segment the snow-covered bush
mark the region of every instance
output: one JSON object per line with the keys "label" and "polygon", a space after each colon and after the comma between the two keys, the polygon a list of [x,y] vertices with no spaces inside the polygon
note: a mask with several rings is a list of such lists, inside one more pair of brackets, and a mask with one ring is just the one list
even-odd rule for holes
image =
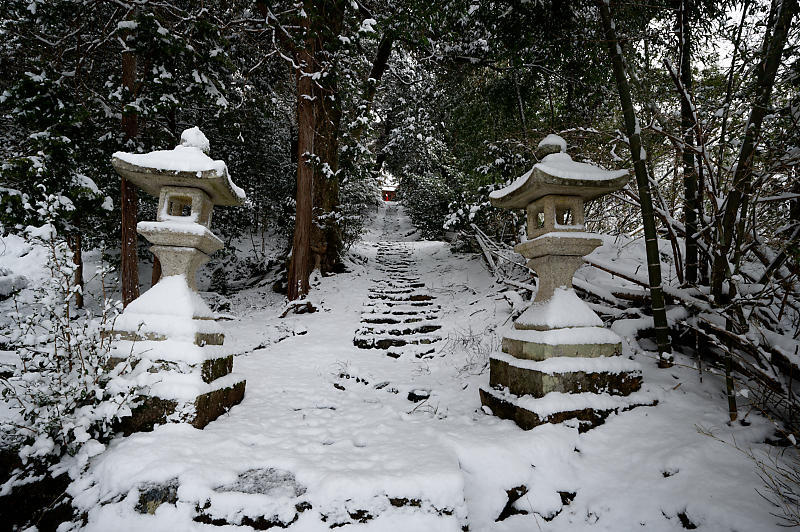
{"label": "snow-covered bush", "polygon": [[341,183],[341,203],[338,209],[338,222],[341,232],[344,249],[347,249],[360,238],[366,221],[370,219],[368,212],[373,211],[382,202],[380,192],[374,179],[369,175],[352,175]]}
{"label": "snow-covered bush", "polygon": [[[109,271],[105,265],[97,268],[104,297],[95,311],[75,308],[74,297],[82,288],[73,284],[75,265],[68,243],[58,235],[53,224],[49,222],[38,228],[28,226],[26,233],[32,244],[46,248],[49,277],[29,291],[15,295],[13,308],[0,332],[0,341],[15,351],[19,359],[13,376],[0,379],[0,389],[11,413],[0,421],[1,441],[17,450],[23,465],[4,486],[5,491],[17,480],[48,471],[54,477],[66,472],[75,477],[91,457],[103,451],[117,421],[130,414],[136,397],[135,388],[127,378],[130,371],[130,360],[112,367],[109,359],[110,335],[105,335],[119,311],[120,303],[105,297],[105,278]],[[56,195],[50,195],[34,207],[44,219],[52,219],[60,204]]]}
{"label": "snow-covered bush", "polygon": [[444,223],[444,229],[451,231],[462,232],[470,234],[474,232],[471,226],[475,224],[483,231],[499,241],[514,244],[524,225],[525,218],[518,212],[493,208],[489,200],[489,193],[502,187],[498,185],[486,185],[478,188],[476,192],[464,192],[447,206],[449,211]]}
{"label": "snow-covered bush", "polygon": [[424,175],[406,174],[403,178],[398,189],[398,195],[405,206],[414,224],[421,232],[423,237],[429,239],[439,238],[443,235],[445,219],[448,213],[448,206],[453,199],[455,193],[445,180],[433,174]]}

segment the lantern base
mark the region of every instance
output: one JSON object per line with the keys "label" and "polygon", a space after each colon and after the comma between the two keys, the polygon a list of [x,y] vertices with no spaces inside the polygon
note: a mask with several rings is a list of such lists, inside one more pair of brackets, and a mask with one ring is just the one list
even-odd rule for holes
{"label": "lantern base", "polygon": [[[629,396],[607,396],[590,393],[578,394],[561,394],[555,391],[541,399],[533,399],[529,396],[517,396],[504,389],[481,387],[479,390],[482,404],[495,416],[513,421],[524,430],[529,430],[544,424],[574,423],[579,432],[585,432],[604,423],[608,416],[630,410],[638,406],[655,406],[658,402],[654,395],[646,392],[637,392]],[[534,401],[539,401],[538,406]]]}

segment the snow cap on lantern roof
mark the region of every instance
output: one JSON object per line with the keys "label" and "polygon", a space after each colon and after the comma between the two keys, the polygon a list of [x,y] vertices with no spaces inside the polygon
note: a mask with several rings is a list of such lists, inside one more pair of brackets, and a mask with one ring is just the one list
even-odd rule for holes
{"label": "snow cap on lantern roof", "polygon": [[561,136],[551,133],[544,137],[538,144],[538,148],[542,149],[546,149],[548,153],[557,152],[567,152],[567,143]]}
{"label": "snow cap on lantern roof", "polygon": [[112,157],[112,165],[121,176],[130,181],[149,194],[157,197],[164,186],[188,187],[201,189],[208,194],[212,203],[216,205],[227,206],[241,205],[246,198],[244,191],[232,182],[224,161],[211,159],[207,154],[210,147],[208,139],[196,126],[181,133],[181,143],[172,150],[162,150],[139,154],[123,152],[115,152]]}
{"label": "snow cap on lantern roof", "polygon": [[497,207],[511,209],[523,209],[536,200],[548,195],[578,196],[587,201],[620,189],[629,181],[628,171],[624,169],[611,171],[591,164],[573,161],[567,153],[560,152],[547,155],[530,170],[518,178],[510,185],[502,189],[490,193],[491,204]]}

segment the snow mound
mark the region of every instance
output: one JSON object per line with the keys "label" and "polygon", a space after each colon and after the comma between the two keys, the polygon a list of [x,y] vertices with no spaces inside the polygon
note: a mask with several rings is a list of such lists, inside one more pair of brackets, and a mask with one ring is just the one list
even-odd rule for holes
{"label": "snow mound", "polygon": [[544,157],[541,162],[537,163],[534,167],[547,174],[564,179],[571,179],[591,181],[601,181],[615,179],[624,176],[628,174],[628,170],[624,169],[611,171],[607,170],[595,165],[573,161],[570,155],[563,153],[553,153]]}
{"label": "snow mound", "polygon": [[215,321],[213,313],[200,296],[189,287],[184,275],[176,275],[163,278],[153,287],[128,305],[122,314],[115,320],[113,328],[116,331],[137,332],[143,335],[153,335],[179,341],[194,342],[196,334],[221,334],[222,327]]}
{"label": "snow mound", "polygon": [[548,134],[545,138],[540,141],[537,148],[543,148],[541,147],[555,145],[560,147],[561,152],[566,152],[567,147],[567,143],[563,138],[558,135],[554,134]]}
{"label": "snow mound", "polygon": [[180,144],[181,146],[198,148],[204,153],[208,154],[210,150],[210,143],[208,139],[199,128],[196,126],[185,130],[181,133]]}
{"label": "snow mound", "polygon": [[123,152],[115,152],[112,156],[133,165],[165,171],[199,173],[206,172],[214,172],[221,177],[227,174],[226,164],[221,160],[213,160],[198,147],[180,145],[171,150],[159,150],[147,153],[138,154]]}
{"label": "snow mound", "polygon": [[532,304],[518,319],[516,323],[522,328],[548,328],[552,329],[570,327],[603,327],[603,322],[587,304],[578,297],[574,290],[561,287],[556,288],[551,299],[544,302]]}
{"label": "snow mound", "polygon": [[129,304],[123,314],[144,314],[196,318],[213,318],[213,313],[202,299],[199,294],[190,288],[184,275],[176,275],[163,278],[149,290]]}
{"label": "snow mound", "polygon": [[4,297],[19,289],[35,284],[50,276],[50,272],[46,267],[48,251],[44,244],[29,240],[18,235],[9,234],[0,238],[0,276],[4,279],[0,284],[4,284],[4,289],[0,293]]}
{"label": "snow mound", "polygon": [[9,297],[14,293],[22,289],[27,287],[29,283],[27,278],[22,275],[13,273],[9,270],[0,267],[0,299],[4,299]]}

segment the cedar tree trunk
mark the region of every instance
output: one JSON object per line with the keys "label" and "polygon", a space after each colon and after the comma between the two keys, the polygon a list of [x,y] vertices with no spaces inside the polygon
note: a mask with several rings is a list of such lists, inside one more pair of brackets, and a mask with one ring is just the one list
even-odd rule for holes
{"label": "cedar tree trunk", "polygon": [[[139,296],[137,244],[138,238],[136,228],[138,212],[138,201],[136,187],[123,178],[121,182],[121,286],[123,305],[126,306]],[[135,92],[137,59],[134,51],[127,50],[122,53],[122,81],[130,98],[135,100]],[[138,117],[137,112],[124,108],[122,115],[122,128],[126,141],[135,138],[138,134]]]}

